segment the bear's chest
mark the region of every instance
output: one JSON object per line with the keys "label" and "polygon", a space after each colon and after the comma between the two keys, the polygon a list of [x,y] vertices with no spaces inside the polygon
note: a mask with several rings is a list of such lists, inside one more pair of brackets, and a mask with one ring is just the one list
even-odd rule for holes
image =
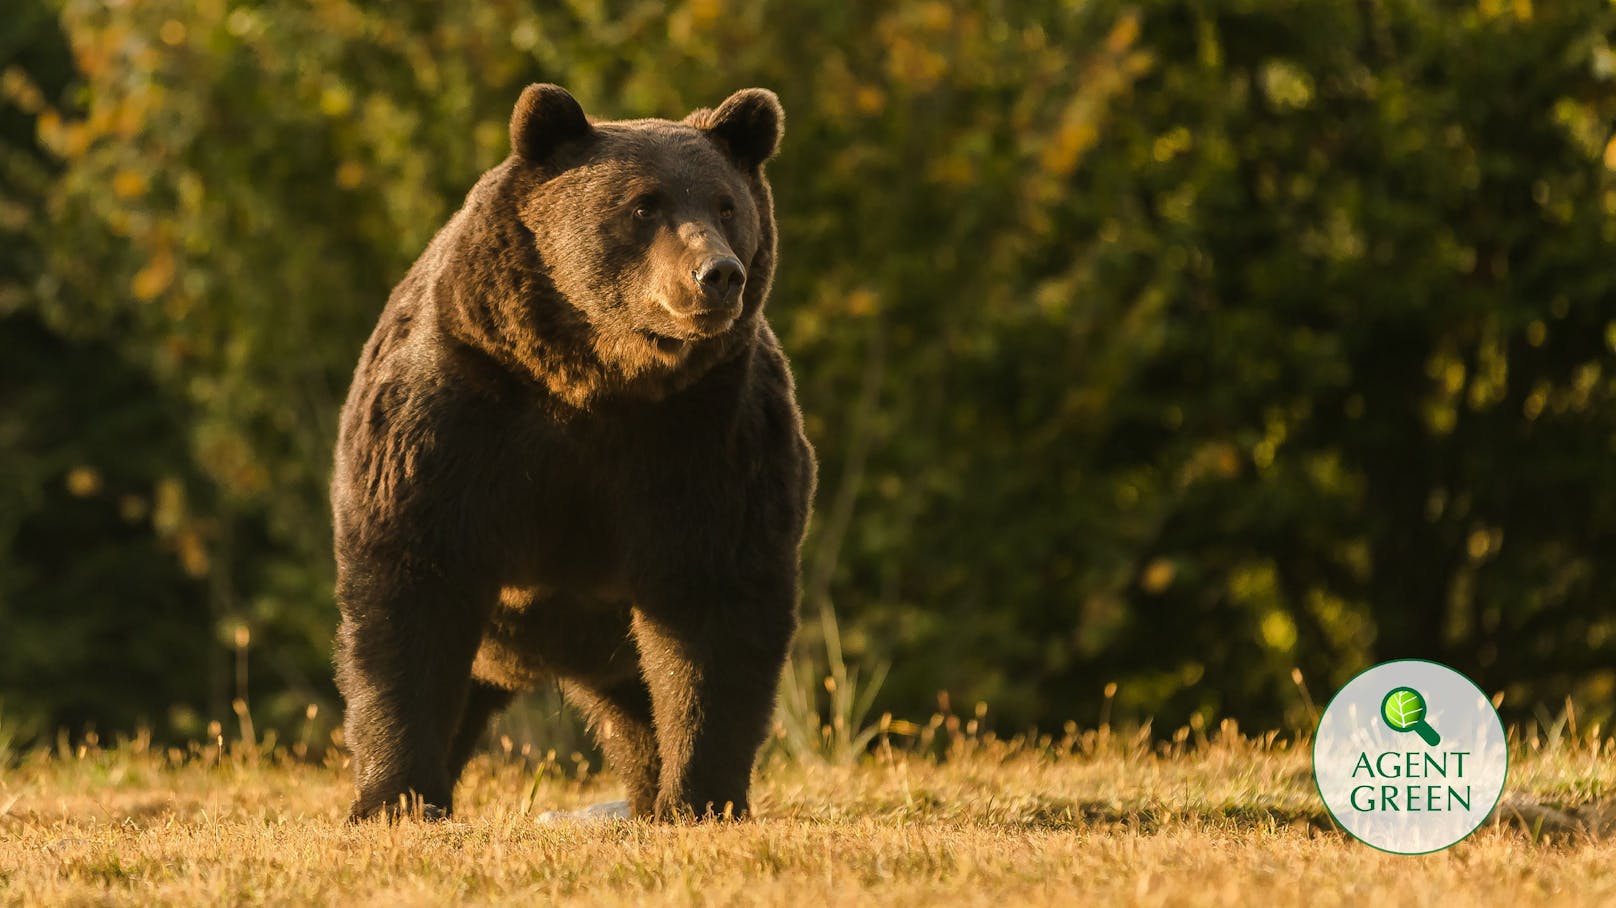
{"label": "bear's chest", "polygon": [[635,577],[677,565],[692,565],[732,543],[740,528],[737,478],[746,475],[732,434],[704,419],[662,419],[642,415],[638,418],[559,426],[538,419],[517,428],[504,452],[510,481],[498,484],[505,489],[507,555],[515,582],[540,582],[603,598],[626,595]]}

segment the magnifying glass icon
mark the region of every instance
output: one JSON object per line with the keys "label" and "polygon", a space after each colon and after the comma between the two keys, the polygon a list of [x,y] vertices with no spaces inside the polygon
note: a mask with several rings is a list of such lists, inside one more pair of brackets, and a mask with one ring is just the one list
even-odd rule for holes
{"label": "magnifying glass icon", "polygon": [[1437,746],[1442,739],[1433,727],[1426,722],[1427,706],[1422,694],[1410,687],[1398,687],[1388,692],[1381,705],[1381,713],[1388,726],[1399,732],[1415,732],[1429,746]]}

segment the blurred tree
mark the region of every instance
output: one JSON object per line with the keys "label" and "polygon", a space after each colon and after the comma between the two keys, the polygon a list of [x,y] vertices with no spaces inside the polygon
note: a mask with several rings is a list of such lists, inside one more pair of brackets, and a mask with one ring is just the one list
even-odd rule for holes
{"label": "blurred tree", "polygon": [[166,531],[185,486],[184,409],[104,341],[48,330],[25,297],[25,288],[53,285],[32,220],[44,217],[39,205],[59,172],[35,139],[35,117],[48,97],[59,97],[73,76],[72,61],[52,9],[41,3],[25,3],[14,9],[0,38],[0,78],[14,103],[0,108],[0,329],[0,592],[0,627],[4,627],[4,658],[0,660],[0,709],[6,722],[39,732],[58,724],[129,729],[141,722],[167,722],[170,706],[199,710],[209,694],[205,592],[177,556],[194,549],[184,534]]}
{"label": "blurred tree", "polygon": [[1576,693],[1608,716],[1616,655],[1608,553],[1616,543],[1616,487],[1601,477],[1616,446],[1616,269],[1616,60],[1609,45],[1616,13],[1584,7],[1435,8],[1425,4],[1273,4],[1248,4],[1211,15],[1194,5],[1158,11],[1142,38],[1159,66],[1065,192],[1102,202],[1093,214],[1063,206],[1051,236],[1100,240],[1050,279],[1070,282],[1070,297],[1148,307],[1152,329],[1125,354],[1131,374],[1098,414],[1064,439],[1092,438],[1100,455],[1085,468],[1111,467],[1121,510],[1145,509],[1153,526],[1131,553],[1120,633],[1103,658],[1123,678],[1149,657],[1185,681],[1170,707],[1273,716],[1291,696],[1285,670],[1292,663],[1335,686],[1371,661],[1414,656],[1450,662],[1492,690],[1508,690],[1516,710]]}
{"label": "blurred tree", "polygon": [[[7,519],[7,566],[32,565],[28,583],[0,581],[7,620],[41,621],[71,595],[88,615],[139,614],[151,640],[182,639],[197,675],[146,692],[151,715],[176,702],[224,719],[236,628],[248,628],[255,710],[274,723],[327,696],[330,564],[325,488],[335,414],[358,350],[389,290],[478,173],[503,157],[508,107],[527,81],[558,81],[600,116],[676,115],[752,83],[775,87],[788,109],[786,149],[771,169],[782,214],[783,260],[771,313],[793,357],[824,479],[804,571],[808,609],[835,602],[850,653],[894,661],[882,704],[903,715],[927,710],[938,688],[991,703],[1003,725],[1093,718],[1105,682],[1120,682],[1116,717],[1234,714],[1255,725],[1306,721],[1289,672],[1334,685],[1375,659],[1412,654],[1448,660],[1522,708],[1579,693],[1608,716],[1616,663],[1608,558],[1616,528],[1616,478],[1605,469],[1616,437],[1616,145],[1616,9],[1591,5],[1246,2],[789,4],[780,2],[390,4],[384,12],[347,1],[68,3],[59,8],[75,80],[67,89],[62,53],[7,57],[7,173],[38,177],[6,186],[24,252],[2,277],[13,316],[0,350],[63,348],[4,374],[32,402],[11,413],[125,412],[58,426],[53,442],[23,441],[3,488],[62,537]],[[77,535],[154,574],[136,603],[95,581],[63,542]],[[72,492],[81,465],[153,504],[116,530]],[[0,694],[44,705],[48,721],[92,715],[27,684],[37,668],[0,676]],[[126,658],[104,640],[56,666]],[[18,152],[37,137],[54,164]],[[16,438],[34,418],[0,422]]]}

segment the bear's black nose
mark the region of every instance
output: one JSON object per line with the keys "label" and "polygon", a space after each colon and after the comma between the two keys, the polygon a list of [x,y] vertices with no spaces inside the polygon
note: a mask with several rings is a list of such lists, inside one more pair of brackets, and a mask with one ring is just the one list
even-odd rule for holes
{"label": "bear's black nose", "polygon": [[732,295],[740,290],[745,280],[745,272],[740,262],[732,256],[716,256],[709,259],[693,272],[693,277],[709,301],[716,303],[728,301]]}

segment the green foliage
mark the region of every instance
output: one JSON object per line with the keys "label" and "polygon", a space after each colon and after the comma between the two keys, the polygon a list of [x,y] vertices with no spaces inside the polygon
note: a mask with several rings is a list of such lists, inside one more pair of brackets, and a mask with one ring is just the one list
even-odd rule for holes
{"label": "green foliage", "polygon": [[946,688],[1015,725],[1087,715],[1113,680],[1119,719],[1237,713],[1252,724],[1306,721],[1289,678],[1293,665],[1333,686],[1372,660],[1415,655],[1452,663],[1518,709],[1572,695],[1607,704],[1616,683],[1614,588],[1616,388],[1616,11],[1604,4],[1300,3],[780,3],[358,4],[348,1],[69,3],[54,17],[20,14],[0,41],[3,206],[0,272],[1,351],[59,350],[0,376],[25,406],[0,414],[0,521],[0,616],[33,635],[0,642],[0,691],[49,720],[163,718],[172,703],[215,720],[242,690],[228,669],[239,627],[259,720],[287,724],[328,694],[330,556],[325,490],[335,415],[358,350],[389,290],[476,176],[503,156],[508,108],[528,81],[560,81],[600,116],[677,115],[753,83],[776,88],[789,113],[783,154],[772,166],[784,239],[771,315],[792,356],[824,479],[804,570],[807,614],[836,603],[851,659],[891,661],[875,709],[918,715]]}

